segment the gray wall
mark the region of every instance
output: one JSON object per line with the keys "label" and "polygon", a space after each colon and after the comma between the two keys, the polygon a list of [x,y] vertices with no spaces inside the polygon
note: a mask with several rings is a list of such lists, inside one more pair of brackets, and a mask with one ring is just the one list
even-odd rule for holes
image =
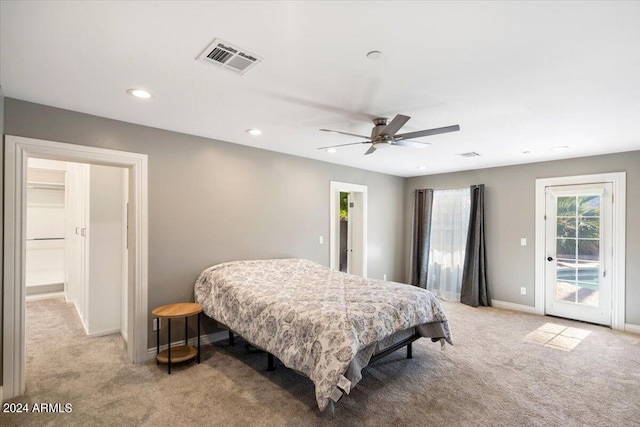
{"label": "gray wall", "polygon": [[[213,264],[232,260],[289,257],[299,257],[329,265],[329,192],[331,180],[367,185],[369,201],[368,234],[369,253],[368,270],[370,277],[381,278],[386,273],[389,280],[402,280],[404,275],[404,191],[405,179],[238,145],[146,127],[7,98],[5,102],[5,134],[142,153],[149,155],[149,309],[168,303],[193,300],[193,284],[199,273]],[[149,345],[155,345],[155,334],[149,330]],[[317,238],[322,235],[326,244],[320,245]]]}
{"label": "gray wall", "polygon": [[[615,154],[469,171],[410,178],[407,183],[405,197],[406,235],[407,249],[411,240],[410,236],[413,207],[413,191],[419,188],[445,189],[466,187],[472,184],[485,184],[485,216],[488,281],[492,299],[526,305],[534,307],[535,179],[544,178],[614,172],[627,172],[626,259],[626,322],[638,325],[640,321],[640,235],[640,151]],[[520,246],[520,237],[527,237],[527,247]],[[527,296],[519,295],[522,286],[527,287]],[[407,259],[405,265],[407,275],[410,267]]]}
{"label": "gray wall", "polygon": [[[380,278],[386,273],[389,280],[405,281],[408,277],[408,261],[413,195],[415,188],[455,188],[483,182],[486,188],[487,246],[489,283],[493,299],[533,306],[534,270],[534,225],[535,179],[558,176],[627,171],[627,323],[640,324],[640,238],[640,152],[635,152],[404,179],[366,171],[107,119],[7,98],[3,101],[0,93],[0,128],[3,117],[5,134],[129,151],[149,154],[149,309],[171,302],[193,300],[193,281],[203,269],[213,264],[231,260],[294,256],[306,258],[328,265],[329,259],[329,180],[369,185],[369,277]],[[528,296],[519,296],[520,286],[528,287]],[[149,330],[149,346],[155,345],[155,335]],[[528,246],[520,247],[519,237],[528,238]],[[325,245],[318,245],[319,235],[325,236]],[[3,166],[3,148],[0,152],[0,170]]]}

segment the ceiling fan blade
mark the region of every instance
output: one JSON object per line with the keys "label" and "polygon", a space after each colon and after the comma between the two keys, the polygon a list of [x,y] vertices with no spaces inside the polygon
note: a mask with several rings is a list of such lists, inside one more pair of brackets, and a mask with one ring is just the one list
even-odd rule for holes
{"label": "ceiling fan blade", "polygon": [[450,126],[420,131],[413,132],[397,135],[393,139],[400,140],[404,140],[439,134],[451,132],[459,131],[460,129],[459,125]]}
{"label": "ceiling fan blade", "polygon": [[323,147],[316,148],[319,149],[324,149],[341,147],[346,146],[355,145],[359,145],[365,143],[370,143],[370,141],[364,141],[360,142],[352,143],[345,144],[335,145]]}
{"label": "ceiling fan blade", "polygon": [[366,153],[365,151],[365,155],[367,155],[371,154],[376,151],[376,148],[372,145],[367,151]]}
{"label": "ceiling fan blade", "polygon": [[409,116],[405,116],[403,115],[397,114],[392,120],[379,134],[384,135],[394,136],[404,125],[410,118]]}
{"label": "ceiling fan blade", "polygon": [[394,142],[390,145],[406,147],[421,148],[425,148],[431,145],[431,143],[427,142],[410,141],[406,140],[399,140]]}
{"label": "ceiling fan blade", "polygon": [[318,129],[321,131],[331,133],[340,134],[344,135],[353,136],[361,138],[369,139],[371,138],[367,136],[350,133],[339,131],[332,130],[326,129]]}

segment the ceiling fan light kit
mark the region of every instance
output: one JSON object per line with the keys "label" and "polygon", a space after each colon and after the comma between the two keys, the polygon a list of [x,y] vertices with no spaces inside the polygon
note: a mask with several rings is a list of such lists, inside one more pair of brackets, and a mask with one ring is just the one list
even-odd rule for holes
{"label": "ceiling fan light kit", "polygon": [[370,137],[356,134],[326,129],[320,129],[320,131],[357,137],[365,139],[367,141],[322,147],[317,148],[326,150],[343,146],[366,144],[372,144],[370,148],[365,152],[365,156],[371,154],[380,148],[385,148],[389,146],[412,147],[416,148],[425,147],[432,144],[418,141],[408,141],[411,139],[451,132],[460,131],[459,125],[455,125],[407,133],[398,135],[397,133],[406,123],[411,117],[398,114],[389,122],[387,118],[377,118],[373,120],[374,125]]}

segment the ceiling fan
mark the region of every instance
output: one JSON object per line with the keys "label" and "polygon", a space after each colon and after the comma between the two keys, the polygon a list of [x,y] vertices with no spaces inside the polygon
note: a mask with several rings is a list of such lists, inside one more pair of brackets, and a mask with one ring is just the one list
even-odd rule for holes
{"label": "ceiling fan", "polygon": [[379,148],[383,148],[389,146],[414,147],[425,147],[428,143],[407,140],[416,138],[451,132],[460,131],[459,125],[455,125],[401,134],[396,134],[411,117],[398,114],[389,122],[387,118],[377,118],[373,120],[374,124],[370,137],[351,133],[326,129],[320,129],[320,131],[340,134],[358,137],[367,139],[367,141],[323,147],[317,149],[327,149],[360,144],[373,144],[365,153],[365,155],[371,154]]}

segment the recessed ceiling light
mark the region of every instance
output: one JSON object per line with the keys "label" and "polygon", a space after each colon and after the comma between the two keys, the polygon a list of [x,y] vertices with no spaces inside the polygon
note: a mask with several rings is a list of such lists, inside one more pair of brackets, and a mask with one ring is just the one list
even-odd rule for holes
{"label": "recessed ceiling light", "polygon": [[570,147],[565,145],[563,146],[557,146],[550,149],[553,151],[558,151],[565,150],[569,148]]}
{"label": "recessed ceiling light", "polygon": [[335,148],[330,148],[326,149],[326,152],[329,153],[336,153],[337,151],[337,149]]}
{"label": "recessed ceiling light", "polygon": [[258,129],[247,129],[246,132],[251,135],[258,136],[256,135],[261,135],[262,133],[263,132]]}
{"label": "recessed ceiling light", "polygon": [[131,88],[127,90],[128,94],[137,98],[142,99],[148,99],[152,98],[152,94],[149,92],[143,89],[137,88]]}
{"label": "recessed ceiling light", "polygon": [[423,165],[421,165],[417,167],[417,169],[422,170],[426,170],[427,168],[427,166]]}
{"label": "recessed ceiling light", "polygon": [[379,51],[372,51],[367,53],[367,58],[371,60],[376,60],[382,57],[382,53]]}
{"label": "recessed ceiling light", "polygon": [[528,151],[523,151],[522,154],[531,154],[531,151],[527,150]]}

